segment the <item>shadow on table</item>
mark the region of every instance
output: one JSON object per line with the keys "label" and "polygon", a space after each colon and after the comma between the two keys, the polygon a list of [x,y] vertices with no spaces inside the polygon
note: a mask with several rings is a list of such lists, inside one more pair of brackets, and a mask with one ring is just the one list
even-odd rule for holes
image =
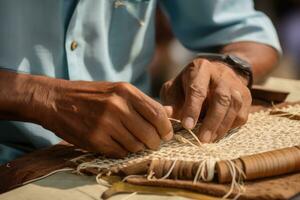
{"label": "shadow on table", "polygon": [[70,172],[60,172],[51,176],[46,178],[47,179],[42,179],[31,184],[39,185],[38,186],[55,188],[60,189],[67,189],[78,188],[83,187],[89,185],[99,185],[96,183],[95,176],[89,176],[77,175],[73,174]]}

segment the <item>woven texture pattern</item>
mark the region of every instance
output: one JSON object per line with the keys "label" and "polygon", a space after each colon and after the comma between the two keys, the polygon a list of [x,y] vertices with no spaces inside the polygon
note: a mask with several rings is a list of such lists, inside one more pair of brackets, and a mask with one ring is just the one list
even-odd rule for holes
{"label": "woven texture pattern", "polygon": [[[247,124],[240,128],[231,131],[227,136],[216,143],[198,145],[195,139],[185,130],[181,130],[176,133],[177,136],[172,140],[162,144],[160,150],[156,151],[147,150],[143,152],[135,154],[131,154],[127,157],[123,159],[110,159],[100,156],[95,158],[93,155],[87,160],[86,158],[90,155],[85,155],[74,160],[78,164],[78,170],[92,168],[100,173],[104,170],[108,171],[112,168],[120,169],[140,163],[146,160],[161,159],[175,161],[184,161],[201,162],[204,160],[220,161],[221,160],[232,160],[242,156],[251,155],[283,148],[300,145],[300,122],[285,116],[277,115],[270,115],[271,108],[270,110],[262,111],[256,113],[250,114]],[[294,115],[299,115],[300,111],[300,104],[292,105],[279,110]],[[189,143],[186,142],[187,139]]]}

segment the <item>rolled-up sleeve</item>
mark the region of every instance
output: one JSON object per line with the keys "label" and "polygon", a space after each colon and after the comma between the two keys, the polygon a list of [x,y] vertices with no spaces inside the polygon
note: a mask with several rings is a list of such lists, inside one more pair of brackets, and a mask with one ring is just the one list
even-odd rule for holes
{"label": "rolled-up sleeve", "polygon": [[212,47],[225,45],[230,43],[244,41],[251,41],[265,44],[274,48],[281,53],[281,49],[276,32],[272,23],[266,15],[254,9],[253,1],[249,0],[160,0],[161,5],[166,12],[170,20],[174,34],[181,41],[183,45],[189,49],[197,52],[205,50]]}

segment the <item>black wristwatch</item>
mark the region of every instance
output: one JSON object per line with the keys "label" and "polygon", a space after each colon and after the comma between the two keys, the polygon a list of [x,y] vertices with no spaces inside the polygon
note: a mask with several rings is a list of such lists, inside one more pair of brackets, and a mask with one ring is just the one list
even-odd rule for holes
{"label": "black wristwatch", "polygon": [[201,53],[196,56],[199,58],[204,58],[211,61],[218,61],[226,63],[227,65],[236,71],[236,72],[246,76],[248,79],[248,85],[247,85],[249,89],[252,87],[253,81],[253,75],[252,68],[251,64],[244,60],[234,55],[229,54],[225,54],[207,53]]}

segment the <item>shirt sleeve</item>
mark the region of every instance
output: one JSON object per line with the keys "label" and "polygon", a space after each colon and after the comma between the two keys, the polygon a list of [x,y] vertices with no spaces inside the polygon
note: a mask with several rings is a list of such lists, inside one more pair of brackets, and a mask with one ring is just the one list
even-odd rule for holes
{"label": "shirt sleeve", "polygon": [[161,5],[169,18],[171,23],[172,29],[177,38],[181,41],[184,46],[191,50],[198,52],[214,47],[224,45],[235,42],[244,41],[251,41],[265,44],[274,48],[281,53],[281,49],[276,32],[272,23],[266,15],[254,9],[254,4],[252,0],[160,0]]}

